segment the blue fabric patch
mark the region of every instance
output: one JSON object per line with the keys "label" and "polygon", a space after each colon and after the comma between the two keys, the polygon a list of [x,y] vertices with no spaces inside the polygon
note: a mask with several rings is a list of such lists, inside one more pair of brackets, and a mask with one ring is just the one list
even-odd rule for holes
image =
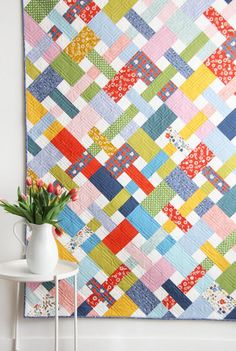
{"label": "blue fabric patch", "polygon": [[218,126],[218,127],[223,134],[230,140],[232,140],[236,135],[236,109],[234,109]]}
{"label": "blue fabric patch", "polygon": [[166,179],[166,183],[184,200],[187,200],[198,188],[196,184],[178,167],[176,167],[169,175]]}
{"label": "blue fabric patch", "polygon": [[202,217],[214,204],[212,200],[208,198],[206,198],[195,208],[195,212],[199,215],[197,216]]}
{"label": "blue fabric patch", "polygon": [[141,281],[137,281],[126,293],[137,305],[147,316],[158,304],[160,302],[156,297]]}
{"label": "blue fabric patch", "polygon": [[28,167],[32,169],[38,176],[39,177],[43,177],[63,156],[61,153],[53,144],[50,143],[43,149],[29,162]]}
{"label": "blue fabric patch", "polygon": [[92,20],[88,23],[88,27],[94,31],[95,33],[101,40],[103,42],[109,47],[113,45],[123,33],[121,31],[111,20],[104,12],[100,11],[96,16],[94,16]]}
{"label": "blue fabric patch", "polygon": [[82,245],[81,243],[81,247],[87,254],[91,252],[97,244],[99,244],[101,240],[98,238],[96,234],[91,235]]}
{"label": "blue fabric patch", "polygon": [[44,72],[37,77],[29,87],[28,90],[37,100],[41,102],[62,82],[63,78],[60,76],[58,74],[51,66],[48,66]]}
{"label": "blue fabric patch", "polygon": [[157,246],[157,250],[163,255],[167,252],[168,252],[168,250],[177,242],[169,235]]}
{"label": "blue fabric patch", "polygon": [[90,179],[90,182],[94,184],[96,187],[108,200],[112,200],[123,188],[119,182],[111,176],[111,174],[107,171],[105,167],[101,167],[95,174],[94,173]]}
{"label": "blue fabric patch", "polygon": [[85,225],[85,223],[78,217],[76,213],[71,210],[67,205],[59,215],[58,217],[59,223],[63,230],[67,233],[72,237],[76,235]]}
{"label": "blue fabric patch", "polygon": [[194,72],[192,68],[175,52],[171,47],[165,54],[164,56],[179,72],[181,74],[186,78],[187,78]]}
{"label": "blue fabric patch", "polygon": [[132,8],[125,16],[125,17],[133,26],[136,29],[147,39],[149,40],[155,33],[155,31],[145,22],[143,18],[141,18]]}
{"label": "blue fabric patch", "polygon": [[138,205],[133,211],[127,218],[132,225],[145,237],[143,238],[149,239],[160,227],[160,226],[145,210],[141,205]]}
{"label": "blue fabric patch", "polygon": [[183,312],[179,318],[182,319],[206,319],[213,311],[213,309],[208,301],[201,297],[198,298],[198,299],[194,301],[194,302],[187,310]]}
{"label": "blue fabric patch", "polygon": [[119,105],[112,100],[105,92],[101,90],[90,102],[91,107],[101,116],[110,124],[111,124],[121,115],[123,111]]}
{"label": "blue fabric patch", "polygon": [[175,301],[185,310],[192,304],[191,300],[173,283],[169,278],[162,286]]}
{"label": "blue fabric patch", "polygon": [[[85,301],[78,307],[77,311],[77,315],[83,317],[87,316],[87,315],[92,309],[92,307]],[[74,315],[73,313],[72,317]]]}
{"label": "blue fabric patch", "polygon": [[41,150],[41,149],[37,143],[35,143],[33,139],[29,136],[27,138],[27,150],[34,156],[36,156]]}
{"label": "blue fabric patch", "polygon": [[123,216],[127,217],[139,204],[133,197],[130,197],[119,209],[119,210],[123,215]]}

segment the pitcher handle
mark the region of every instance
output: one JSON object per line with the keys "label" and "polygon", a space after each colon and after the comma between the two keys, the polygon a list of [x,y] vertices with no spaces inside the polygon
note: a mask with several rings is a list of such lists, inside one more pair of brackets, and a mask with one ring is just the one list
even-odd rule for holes
{"label": "pitcher handle", "polygon": [[29,227],[31,232],[32,232],[32,228],[30,224],[27,222],[20,220],[16,222],[13,226],[13,231],[14,235],[18,241],[23,246],[24,252],[25,254],[26,250],[26,246],[24,242],[19,236],[17,232],[17,225],[21,223],[21,224],[25,224]]}

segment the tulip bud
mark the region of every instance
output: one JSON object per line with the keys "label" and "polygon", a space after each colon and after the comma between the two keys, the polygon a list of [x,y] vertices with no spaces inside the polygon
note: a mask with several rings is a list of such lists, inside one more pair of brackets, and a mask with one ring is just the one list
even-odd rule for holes
{"label": "tulip bud", "polygon": [[27,177],[26,180],[26,185],[30,187],[31,185],[32,187],[32,182],[33,184],[32,179],[31,177]]}
{"label": "tulip bud", "polygon": [[60,228],[55,228],[55,234],[59,236],[61,236],[63,232],[64,231]]}
{"label": "tulip bud", "polygon": [[74,202],[78,200],[79,199],[79,195],[77,194],[75,194],[71,196],[71,200]]}
{"label": "tulip bud", "polygon": [[44,183],[42,179],[36,179],[36,184],[38,188],[41,188],[42,187]]}
{"label": "tulip bud", "polygon": [[78,188],[74,188],[69,191],[69,195],[72,196],[78,194]]}
{"label": "tulip bud", "polygon": [[54,187],[52,183],[50,183],[47,188],[47,192],[49,193],[53,193],[54,191]]}
{"label": "tulip bud", "polygon": [[21,193],[21,198],[25,201],[27,201],[28,196],[23,193]]}
{"label": "tulip bud", "polygon": [[54,194],[58,196],[61,195],[62,191],[62,189],[60,185],[57,185],[55,188],[54,192],[56,193]]}

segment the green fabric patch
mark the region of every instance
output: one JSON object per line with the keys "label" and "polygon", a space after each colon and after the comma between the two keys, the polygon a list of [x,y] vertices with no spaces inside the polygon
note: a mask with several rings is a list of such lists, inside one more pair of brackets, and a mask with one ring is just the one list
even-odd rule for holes
{"label": "green fabric patch", "polygon": [[99,85],[95,82],[93,82],[81,95],[86,102],[90,102],[101,89]]}
{"label": "green fabric patch", "polygon": [[103,57],[98,54],[95,50],[92,50],[91,52],[87,54],[87,57],[90,61],[92,63],[99,69],[99,71],[103,73],[109,80],[113,78],[115,76],[116,72],[106,61]]}
{"label": "green fabric patch", "polygon": [[84,72],[79,65],[72,61],[71,59],[66,53],[62,52],[51,64],[51,67],[64,79],[72,86],[84,75]]}
{"label": "green fabric patch", "polygon": [[26,72],[30,77],[33,81],[34,80],[41,74],[40,69],[39,71],[27,57],[25,61],[25,66]]}
{"label": "green fabric patch", "polygon": [[176,194],[174,190],[168,186],[168,184],[164,181],[162,181],[157,187],[157,188],[153,190],[150,194],[142,203],[143,208],[145,208],[151,216],[155,217],[161,210]]}
{"label": "green fabric patch", "polygon": [[220,286],[223,289],[229,294],[230,294],[236,290],[236,262],[234,262],[231,266],[218,277],[216,281]]}
{"label": "green fabric patch", "polygon": [[103,243],[101,242],[88,254],[96,264],[102,268],[105,273],[109,276],[123,263],[107,248],[107,246]]}
{"label": "green fabric patch", "polygon": [[36,22],[40,23],[52,10],[59,1],[60,0],[32,0],[26,5],[25,10]]}
{"label": "green fabric patch", "polygon": [[103,7],[103,12],[112,19],[112,21],[116,23],[117,22],[127,13],[138,0],[126,0],[124,1],[110,0],[104,8]]}

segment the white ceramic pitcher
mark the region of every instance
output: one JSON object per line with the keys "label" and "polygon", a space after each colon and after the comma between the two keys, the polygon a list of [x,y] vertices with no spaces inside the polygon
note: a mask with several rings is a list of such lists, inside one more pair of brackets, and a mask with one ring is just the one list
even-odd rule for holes
{"label": "white ceramic pitcher", "polygon": [[53,272],[57,264],[58,260],[58,250],[57,246],[52,230],[52,226],[49,224],[40,224],[40,225],[24,222],[30,228],[31,234],[27,247],[16,231],[16,227],[18,223],[22,223],[22,221],[19,221],[14,224],[13,230],[14,234],[19,242],[23,245],[26,255],[27,264],[29,269],[32,273],[41,274],[49,274]]}

